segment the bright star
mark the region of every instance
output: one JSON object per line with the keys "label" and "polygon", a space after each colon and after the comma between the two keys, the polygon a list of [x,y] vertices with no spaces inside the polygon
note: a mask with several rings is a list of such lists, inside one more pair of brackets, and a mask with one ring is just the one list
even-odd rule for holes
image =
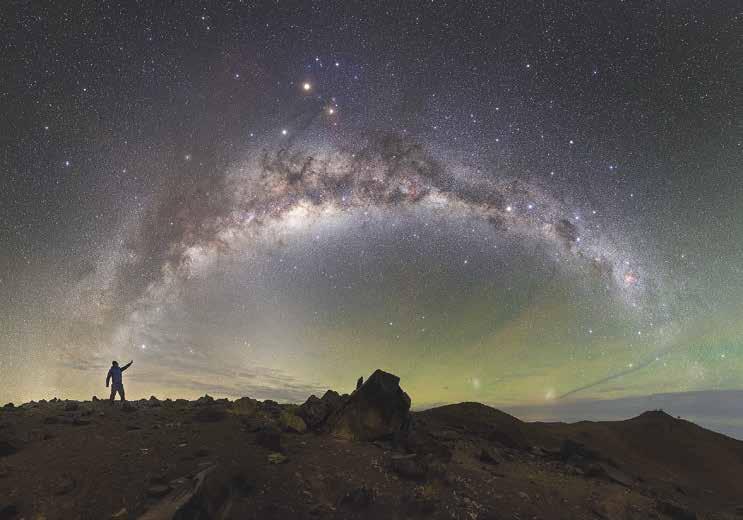
{"label": "bright star", "polygon": [[304,82],[306,83],[303,83],[302,87],[304,91],[310,91],[312,87],[310,83],[308,82]]}

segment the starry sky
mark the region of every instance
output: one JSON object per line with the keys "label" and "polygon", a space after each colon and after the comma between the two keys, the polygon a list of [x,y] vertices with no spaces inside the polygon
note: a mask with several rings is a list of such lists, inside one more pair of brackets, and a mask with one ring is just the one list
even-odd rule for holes
{"label": "starry sky", "polygon": [[743,235],[741,13],[739,2],[335,2],[36,2],[16,1],[4,7],[1,20],[0,289],[0,397],[2,401],[105,395],[104,377],[112,359],[135,362],[125,377],[128,397],[210,395],[300,401],[329,387],[348,392],[358,377],[381,367],[400,375],[416,406],[471,400],[512,407],[637,398],[659,393],[730,391],[743,388]]}

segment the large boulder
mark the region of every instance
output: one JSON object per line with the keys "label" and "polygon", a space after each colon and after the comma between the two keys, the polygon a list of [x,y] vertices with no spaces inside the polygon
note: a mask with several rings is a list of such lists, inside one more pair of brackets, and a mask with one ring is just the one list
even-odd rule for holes
{"label": "large boulder", "polygon": [[376,370],[362,386],[358,389],[343,403],[341,407],[328,418],[327,422],[330,432],[338,437],[355,440],[369,441],[391,438],[409,424],[410,417],[409,413],[411,402],[410,398],[399,386],[399,377],[381,370]]}
{"label": "large boulder", "polygon": [[257,413],[259,404],[257,400],[252,399],[248,397],[243,397],[238,399],[232,403],[232,413],[236,415],[243,416],[252,416]]}
{"label": "large boulder", "polygon": [[294,433],[305,433],[307,429],[306,424],[302,418],[289,411],[284,411],[279,418],[278,423],[282,431]]}
{"label": "large boulder", "polygon": [[313,429],[318,429],[323,426],[327,418],[341,407],[343,403],[342,397],[336,391],[328,390],[322,398],[318,398],[314,395],[310,396],[305,403],[298,407],[295,414],[303,419],[308,428]]}

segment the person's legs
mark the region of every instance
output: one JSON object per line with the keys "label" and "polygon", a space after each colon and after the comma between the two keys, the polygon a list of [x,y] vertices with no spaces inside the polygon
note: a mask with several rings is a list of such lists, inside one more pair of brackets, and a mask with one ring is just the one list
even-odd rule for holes
{"label": "person's legs", "polygon": [[121,401],[124,402],[126,401],[125,397],[125,393],[124,388],[122,383],[121,385],[119,385],[118,391],[121,398]]}
{"label": "person's legs", "polygon": [[113,403],[115,398],[117,388],[115,384],[111,384],[111,389],[109,401],[111,403]]}

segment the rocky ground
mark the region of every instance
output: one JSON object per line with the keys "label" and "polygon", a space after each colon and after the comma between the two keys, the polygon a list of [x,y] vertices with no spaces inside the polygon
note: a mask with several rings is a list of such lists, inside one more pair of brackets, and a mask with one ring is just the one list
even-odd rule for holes
{"label": "rocky ground", "polygon": [[96,400],[85,402],[56,400],[5,406],[0,413],[0,519],[241,519],[440,518],[463,519],[743,519],[743,443],[658,412],[648,412],[629,421],[567,424],[527,423],[478,403],[462,403],[410,414],[410,401],[394,376],[378,371],[350,397],[330,392],[298,406],[246,398],[232,401],[204,397],[196,401],[148,399],[123,405]]}

